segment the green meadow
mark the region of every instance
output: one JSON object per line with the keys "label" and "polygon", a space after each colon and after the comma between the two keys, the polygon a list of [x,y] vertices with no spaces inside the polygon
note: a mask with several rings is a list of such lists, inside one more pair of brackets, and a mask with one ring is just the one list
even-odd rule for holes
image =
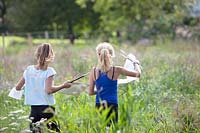
{"label": "green meadow", "polygon": [[[114,64],[123,66],[125,60],[120,54],[120,49],[128,53],[133,53],[140,60],[142,67],[142,75],[139,82],[134,82],[119,85],[118,91],[119,105],[119,120],[115,128],[106,128],[105,119],[105,115],[100,115],[95,109],[95,96],[89,96],[86,90],[77,96],[63,94],[58,92],[54,94],[56,99],[56,119],[60,124],[61,131],[65,133],[103,133],[107,132],[112,133],[118,132],[123,133],[196,133],[200,132],[200,47],[199,42],[194,41],[180,40],[173,41],[169,40],[157,40],[151,45],[142,45],[129,43],[113,44],[115,49],[116,55],[114,59]],[[96,45],[101,41],[97,40],[76,40],[74,45],[69,44],[69,41],[64,39],[33,39],[30,45],[26,39],[17,37],[6,37],[4,40],[4,48],[2,39],[0,43],[0,56],[1,60],[0,65],[0,115],[0,132],[10,133],[25,132],[29,132],[29,124],[30,120],[28,118],[31,107],[23,105],[23,100],[16,100],[8,97],[9,91],[18,81],[27,66],[35,63],[34,56],[34,51],[38,44],[45,42],[51,42],[56,55],[55,60],[50,66],[54,67],[57,72],[55,79],[55,84],[59,84],[76,76],[88,72],[91,68],[97,64],[95,49]],[[77,82],[88,84],[88,75]],[[44,127],[44,133],[48,131]]]}

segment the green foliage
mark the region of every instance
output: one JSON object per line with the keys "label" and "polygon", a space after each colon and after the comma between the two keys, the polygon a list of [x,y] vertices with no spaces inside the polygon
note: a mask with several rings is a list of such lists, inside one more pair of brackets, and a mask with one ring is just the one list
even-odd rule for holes
{"label": "green foliage", "polygon": [[6,24],[14,31],[21,32],[18,34],[22,36],[26,35],[23,32],[35,32],[34,35],[38,31],[46,31],[63,32],[68,38],[70,34],[75,34],[77,38],[79,36],[87,38],[89,36],[97,36],[107,40],[111,37],[114,37],[113,32],[121,34],[116,36],[125,39],[133,40],[135,41],[143,37],[150,37],[165,34],[169,34],[172,38],[174,35],[174,26],[177,25],[183,24],[187,18],[191,26],[197,24],[196,20],[189,17],[188,7],[195,3],[193,1],[183,0],[162,0],[164,1],[156,0],[111,0],[100,0],[96,1],[92,0],[61,0],[57,1],[51,0],[41,0],[43,1],[36,0],[31,3],[25,0],[21,0],[9,1],[7,4],[7,14],[5,15],[7,22]]}
{"label": "green foliage", "polygon": [[73,0],[62,0],[58,1],[50,0],[45,0],[41,1],[37,0],[31,3],[25,0],[19,0],[15,1],[12,1],[8,6],[8,12],[9,12],[6,17],[9,21],[9,25],[11,25],[12,29],[16,29],[19,33],[19,31],[22,32],[45,31],[65,31],[66,35],[70,34],[74,34],[78,35],[84,32],[81,31],[90,32],[92,31],[90,30],[95,30],[98,26],[98,14],[94,13],[92,9],[92,4],[90,1],[87,5],[87,9],[84,9],[77,5],[75,1]]}
{"label": "green foliage", "polygon": [[1,109],[0,116],[0,123],[1,121],[0,127],[0,131],[3,132],[16,132],[26,130],[28,130],[29,125],[29,121],[28,116],[29,108],[23,105],[23,101],[17,101],[13,99],[8,97],[8,91],[1,91],[1,96],[0,101],[1,99],[0,105]]}
{"label": "green foliage", "polygon": [[[137,40],[141,38],[142,37],[150,37],[153,35],[164,34],[173,32],[173,25],[182,22],[183,18],[186,14],[185,5],[188,2],[184,1],[164,0],[165,1],[154,0],[148,1],[150,0],[134,0],[136,1],[130,0],[103,0],[99,1],[96,1],[94,5],[94,10],[102,15],[100,15],[101,22],[100,24],[101,28],[100,30],[107,36],[112,36],[111,31],[119,31],[122,33],[124,32],[125,37],[128,37],[128,39],[133,40]],[[86,3],[90,0],[77,0],[77,3],[84,7],[86,6],[85,3]]]}

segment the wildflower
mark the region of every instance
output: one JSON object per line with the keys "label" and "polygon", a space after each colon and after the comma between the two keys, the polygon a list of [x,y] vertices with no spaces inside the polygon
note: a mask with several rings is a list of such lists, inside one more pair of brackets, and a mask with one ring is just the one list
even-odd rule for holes
{"label": "wildflower", "polygon": [[22,119],[27,119],[29,117],[27,116],[22,116],[18,118],[19,120]]}
{"label": "wildflower", "polygon": [[10,114],[8,115],[9,117],[14,116],[14,114]]}
{"label": "wildflower", "polygon": [[23,130],[19,133],[31,133],[33,132],[28,129],[24,129],[26,130]]}
{"label": "wildflower", "polygon": [[10,112],[12,114],[24,113],[24,111],[22,110],[18,110]]}
{"label": "wildflower", "polygon": [[30,117],[30,120],[33,120],[34,118],[35,117]]}
{"label": "wildflower", "polygon": [[37,126],[38,126],[44,123],[47,119],[48,118],[42,118],[41,120],[35,123],[36,125]]}
{"label": "wildflower", "polygon": [[9,126],[16,126],[16,128],[19,124],[15,122],[11,123],[10,122]]}
{"label": "wildflower", "polygon": [[31,123],[32,122],[31,119],[25,119],[26,121]]}
{"label": "wildflower", "polygon": [[7,117],[0,117],[0,120],[4,120],[8,118]]}
{"label": "wildflower", "polygon": [[0,129],[0,132],[4,131],[8,129],[8,127],[4,127]]}

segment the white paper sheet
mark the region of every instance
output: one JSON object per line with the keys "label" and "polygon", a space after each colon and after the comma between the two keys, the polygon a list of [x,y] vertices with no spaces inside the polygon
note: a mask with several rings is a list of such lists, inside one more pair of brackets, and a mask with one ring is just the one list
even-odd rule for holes
{"label": "white paper sheet", "polygon": [[[135,69],[134,65],[133,64],[134,61],[136,61],[136,57],[132,54],[130,54],[132,53],[128,54],[127,59],[125,61],[124,68],[125,68],[130,71],[134,71]],[[126,84],[130,82],[135,81],[139,82],[139,78],[127,76],[125,79],[118,79],[118,84]]]}
{"label": "white paper sheet", "polygon": [[20,100],[21,99],[23,94],[23,90],[19,90],[19,91],[15,89],[17,88],[13,87],[9,93],[8,96],[13,98],[16,99]]}

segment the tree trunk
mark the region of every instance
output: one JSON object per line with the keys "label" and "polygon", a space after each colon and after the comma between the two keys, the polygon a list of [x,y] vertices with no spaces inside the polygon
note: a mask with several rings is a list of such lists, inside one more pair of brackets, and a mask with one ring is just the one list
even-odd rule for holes
{"label": "tree trunk", "polygon": [[3,26],[5,22],[4,17],[6,13],[6,9],[5,0],[0,0],[0,8],[1,12],[0,17],[2,20],[1,24],[2,23]]}
{"label": "tree trunk", "polygon": [[73,30],[73,26],[71,20],[68,20],[67,25],[68,23],[68,30],[70,43],[73,45],[75,40],[75,36]]}

